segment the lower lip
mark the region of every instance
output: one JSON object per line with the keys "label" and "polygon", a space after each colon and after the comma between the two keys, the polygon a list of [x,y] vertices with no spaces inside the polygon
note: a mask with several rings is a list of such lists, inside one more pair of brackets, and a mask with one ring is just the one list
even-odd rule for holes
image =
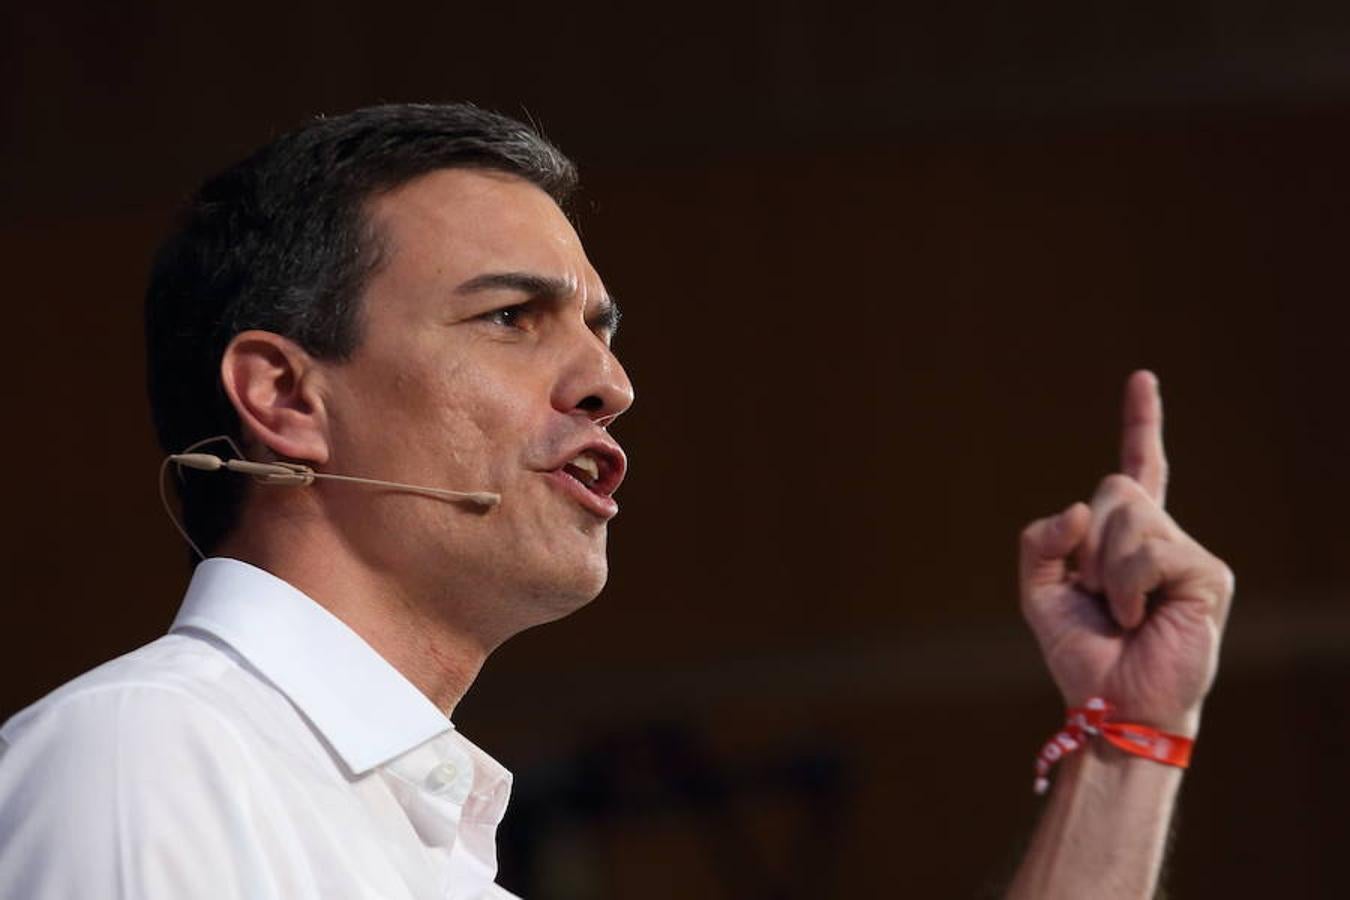
{"label": "lower lip", "polygon": [[602,496],[591,491],[575,478],[558,469],[546,473],[557,487],[575,500],[588,511],[599,518],[607,520],[613,518],[618,512],[618,504],[612,497]]}

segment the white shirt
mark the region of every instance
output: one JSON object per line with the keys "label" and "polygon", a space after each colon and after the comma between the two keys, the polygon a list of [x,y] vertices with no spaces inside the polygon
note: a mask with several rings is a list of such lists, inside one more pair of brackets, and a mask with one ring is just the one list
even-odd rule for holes
{"label": "white shirt", "polygon": [[510,794],[511,774],[462,736],[439,709],[344,623],[288,583],[243,562],[215,557],[199,564],[170,634],[69,682],[0,726],[0,897],[45,900],[57,898],[223,898],[293,900],[342,898],[494,900],[513,896],[492,883],[496,873],[495,833]]}

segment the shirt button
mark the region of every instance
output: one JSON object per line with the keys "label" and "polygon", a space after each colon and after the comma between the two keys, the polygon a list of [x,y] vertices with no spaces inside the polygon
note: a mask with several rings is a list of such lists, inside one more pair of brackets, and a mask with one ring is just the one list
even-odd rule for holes
{"label": "shirt button", "polygon": [[425,785],[427,789],[435,793],[443,793],[453,788],[459,773],[455,763],[447,762],[437,766],[430,771],[425,780]]}

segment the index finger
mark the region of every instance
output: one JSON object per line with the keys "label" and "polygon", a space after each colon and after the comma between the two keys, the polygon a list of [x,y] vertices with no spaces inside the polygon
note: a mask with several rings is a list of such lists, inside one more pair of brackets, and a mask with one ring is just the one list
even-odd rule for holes
{"label": "index finger", "polygon": [[1139,483],[1150,497],[1162,506],[1165,500],[1168,472],[1162,437],[1163,416],[1157,376],[1145,369],[1132,373],[1126,384],[1123,406],[1121,457],[1121,471]]}

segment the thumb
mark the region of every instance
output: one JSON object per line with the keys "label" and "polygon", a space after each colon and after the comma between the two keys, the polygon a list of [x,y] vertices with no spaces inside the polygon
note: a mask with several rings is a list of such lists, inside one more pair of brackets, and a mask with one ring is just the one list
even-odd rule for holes
{"label": "thumb", "polygon": [[1020,581],[1024,592],[1039,586],[1064,582],[1067,566],[1066,560],[1086,536],[1090,519],[1090,511],[1088,505],[1078,501],[1057,515],[1035,521],[1024,529],[1021,536],[1020,557]]}

